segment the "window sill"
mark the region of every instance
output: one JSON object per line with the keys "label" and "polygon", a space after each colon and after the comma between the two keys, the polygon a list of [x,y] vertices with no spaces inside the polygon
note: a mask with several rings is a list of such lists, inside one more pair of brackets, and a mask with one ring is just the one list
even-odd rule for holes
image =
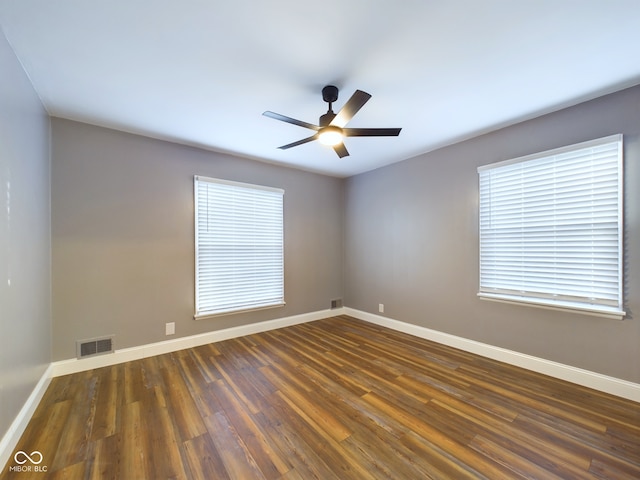
{"label": "window sill", "polygon": [[478,297],[483,300],[522,305],[527,306],[548,309],[589,315],[618,320],[624,319],[626,312],[614,307],[610,307],[594,305],[586,305],[573,302],[536,299],[528,297],[478,292]]}
{"label": "window sill", "polygon": [[194,320],[205,320],[211,318],[236,314],[246,313],[256,311],[268,309],[284,307],[286,304],[285,302],[276,304],[244,309],[230,310],[218,312],[208,313],[196,313],[194,316]]}

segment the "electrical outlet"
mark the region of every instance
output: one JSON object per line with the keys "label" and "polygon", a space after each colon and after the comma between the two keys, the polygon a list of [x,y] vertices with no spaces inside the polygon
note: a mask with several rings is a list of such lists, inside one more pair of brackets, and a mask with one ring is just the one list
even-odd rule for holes
{"label": "electrical outlet", "polygon": [[379,313],[384,313],[384,304],[379,304],[379,309],[378,307]]}
{"label": "electrical outlet", "polygon": [[167,335],[171,335],[175,334],[175,322],[168,322],[170,323],[166,323],[165,334]]}

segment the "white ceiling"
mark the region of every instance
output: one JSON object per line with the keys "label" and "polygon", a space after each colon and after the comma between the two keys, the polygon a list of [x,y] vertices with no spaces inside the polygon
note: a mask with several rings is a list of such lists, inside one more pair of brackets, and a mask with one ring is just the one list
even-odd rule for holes
{"label": "white ceiling", "polygon": [[[348,176],[396,162],[454,142],[632,85],[640,83],[640,0],[327,0],[314,2],[303,0],[0,0],[0,25],[48,111],[52,115],[337,176]],[[313,142],[283,152],[275,147],[310,136],[312,131],[261,116],[263,111],[270,110],[314,124],[327,109],[320,92],[326,83],[338,86],[342,93],[333,108],[336,112],[357,88],[373,95],[348,126],[353,127],[403,127],[400,137],[376,138],[348,138],[345,143],[351,155],[340,160],[330,148]]]}

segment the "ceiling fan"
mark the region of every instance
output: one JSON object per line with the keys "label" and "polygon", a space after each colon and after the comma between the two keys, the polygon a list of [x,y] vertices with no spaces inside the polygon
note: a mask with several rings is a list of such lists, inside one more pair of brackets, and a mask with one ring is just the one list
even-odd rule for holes
{"label": "ceiling fan", "polygon": [[338,98],[338,87],[329,84],[322,89],[323,100],[329,104],[327,113],[320,116],[318,125],[305,122],[270,111],[264,111],[263,115],[277,120],[296,125],[316,131],[315,135],[277,148],[284,150],[316,140],[326,145],[331,146],[340,158],[350,155],[343,142],[344,137],[357,137],[398,136],[402,128],[345,128],[346,125],[371,97],[371,95],[358,89],[339,111],[337,114],[333,112],[332,105]]}

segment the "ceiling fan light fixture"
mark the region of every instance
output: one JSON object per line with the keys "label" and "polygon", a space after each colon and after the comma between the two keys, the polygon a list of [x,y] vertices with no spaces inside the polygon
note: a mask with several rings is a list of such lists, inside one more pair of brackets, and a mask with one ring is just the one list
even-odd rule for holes
{"label": "ceiling fan light fixture", "polygon": [[317,140],[325,145],[331,146],[337,155],[342,158],[350,155],[343,141],[345,137],[377,137],[398,136],[402,128],[346,128],[347,124],[372,96],[362,90],[356,90],[338,112],[334,113],[332,109],[332,103],[338,99],[338,88],[329,84],[322,91],[324,101],[329,103],[328,111],[320,116],[318,125],[313,124],[299,120],[270,111],[264,111],[263,115],[280,121],[295,125],[315,131],[312,136],[278,147],[281,151]]}
{"label": "ceiling fan light fixture", "polygon": [[318,138],[319,142],[325,145],[331,146],[335,146],[343,142],[344,135],[342,129],[338,127],[332,126],[328,126],[321,129]]}

